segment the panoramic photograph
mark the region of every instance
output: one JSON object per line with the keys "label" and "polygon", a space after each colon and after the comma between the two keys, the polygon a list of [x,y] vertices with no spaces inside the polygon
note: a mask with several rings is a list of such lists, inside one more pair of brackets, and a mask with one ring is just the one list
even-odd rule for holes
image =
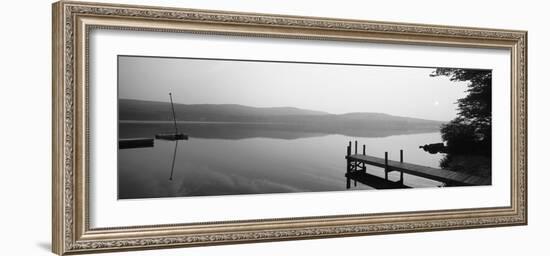
{"label": "panoramic photograph", "polygon": [[120,55],[118,61],[118,199],[238,195],[278,193],[422,188],[443,189],[447,187],[491,185],[491,100],[492,71],[466,68],[382,66],[362,64],[164,57]]}

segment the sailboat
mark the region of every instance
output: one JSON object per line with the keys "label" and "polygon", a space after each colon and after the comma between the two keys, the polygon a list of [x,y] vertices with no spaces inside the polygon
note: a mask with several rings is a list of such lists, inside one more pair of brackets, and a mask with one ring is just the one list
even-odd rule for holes
{"label": "sailboat", "polygon": [[177,141],[178,140],[188,140],[188,135],[178,132],[177,123],[174,106],[173,103],[172,96],[171,92],[169,93],[171,106],[174,126],[174,133],[166,133],[156,134],[155,137],[156,139],[165,140]]}

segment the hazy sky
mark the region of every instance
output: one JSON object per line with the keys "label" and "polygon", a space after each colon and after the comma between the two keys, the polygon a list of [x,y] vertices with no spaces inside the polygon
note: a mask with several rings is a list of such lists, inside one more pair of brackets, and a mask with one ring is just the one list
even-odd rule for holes
{"label": "hazy sky", "polygon": [[266,62],[209,60],[119,56],[119,98],[159,101],[169,101],[168,93],[172,91],[174,102],[186,104],[238,104],[257,107],[281,107],[286,106],[323,111],[336,114],[354,112],[376,112],[394,115],[448,121],[456,116],[456,100],[465,96],[466,83],[452,82],[446,77],[430,77],[433,68],[388,67]]}

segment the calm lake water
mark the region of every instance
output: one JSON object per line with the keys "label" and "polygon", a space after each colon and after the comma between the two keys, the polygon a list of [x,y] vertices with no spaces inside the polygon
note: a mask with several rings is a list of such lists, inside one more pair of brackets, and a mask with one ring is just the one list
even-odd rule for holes
{"label": "calm lake water", "polygon": [[[329,135],[290,131],[258,131],[254,128],[250,128],[253,132],[248,136],[227,135],[217,136],[215,131],[224,129],[219,124],[211,127],[212,133],[206,129],[198,129],[195,137],[192,131],[188,140],[176,142],[172,141],[155,140],[154,147],[148,148],[124,149],[118,151],[118,185],[119,199],[226,195],[298,192],[342,191],[346,190],[346,169],[345,153],[348,142],[358,140],[360,145],[365,144],[369,155],[384,157],[384,152],[388,151],[390,159],[399,160],[399,150],[404,149],[404,161],[438,168],[442,154],[430,154],[420,149],[419,145],[441,142],[440,132],[429,133],[397,135],[382,137],[363,137],[359,138],[333,134]],[[167,128],[162,125],[152,124],[142,126],[130,124],[120,124],[120,137],[152,137],[151,134]],[[405,185],[413,187],[435,187],[442,184],[438,182],[404,174]],[[368,166],[368,173],[381,177],[385,174],[382,169]],[[351,189],[374,189],[359,183],[355,187],[352,182]],[[389,180],[399,181],[399,172],[392,172]],[[184,132],[191,131],[193,127],[181,127]],[[203,128],[213,125],[201,124]]]}

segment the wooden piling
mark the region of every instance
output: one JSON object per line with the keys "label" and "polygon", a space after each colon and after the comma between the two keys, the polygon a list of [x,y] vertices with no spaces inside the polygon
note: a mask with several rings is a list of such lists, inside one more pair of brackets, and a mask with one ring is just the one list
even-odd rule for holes
{"label": "wooden piling", "polygon": [[[404,181],[403,177],[404,175],[402,170],[400,173],[400,181],[402,185]],[[400,162],[403,163],[403,151],[401,148],[400,153]]]}
{"label": "wooden piling", "polygon": [[389,172],[388,167],[388,152],[385,152],[385,177],[386,181],[388,178],[388,170]]}
{"label": "wooden piling", "polygon": [[354,151],[357,156],[358,143],[357,139],[355,142],[355,151]]}
{"label": "wooden piling", "polygon": [[[366,173],[366,163],[362,163],[362,169],[361,169],[363,173]],[[363,155],[366,156],[366,146],[367,145],[363,144]]]}
{"label": "wooden piling", "polygon": [[[351,141],[349,141],[349,143],[347,147],[346,156],[346,173],[349,173],[351,170],[351,159],[349,158],[351,155]],[[348,182],[349,184],[349,179]],[[349,189],[349,186],[348,187]]]}

